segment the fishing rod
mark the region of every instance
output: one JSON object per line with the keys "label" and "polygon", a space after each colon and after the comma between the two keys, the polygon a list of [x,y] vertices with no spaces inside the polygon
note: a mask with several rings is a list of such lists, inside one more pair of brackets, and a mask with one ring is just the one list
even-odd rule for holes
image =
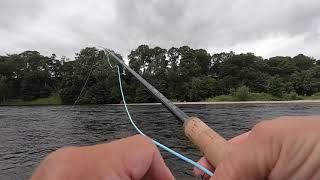
{"label": "fishing rod", "polygon": [[111,51],[105,48],[104,49],[105,51],[115,58],[114,59],[124,67],[145,86],[153,95],[157,97],[160,101],[179,121],[183,123],[183,126],[185,134],[199,149],[205,156],[208,161],[215,167],[223,160],[230,151],[230,146],[226,140],[220,135],[204,123],[203,121],[196,117],[191,117],[184,113],[180,108],[175,105],[160,92],[137,73],[127,65],[118,57]]}

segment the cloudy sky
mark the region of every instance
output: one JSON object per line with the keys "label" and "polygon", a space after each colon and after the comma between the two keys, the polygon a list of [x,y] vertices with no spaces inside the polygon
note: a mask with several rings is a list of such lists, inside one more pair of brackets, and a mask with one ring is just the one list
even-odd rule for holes
{"label": "cloudy sky", "polygon": [[56,53],[59,57],[63,55],[71,58],[82,48],[89,46],[104,46],[117,51],[126,56],[140,44],[146,44],[168,48],[175,46],[189,45],[194,48],[205,48],[211,53],[224,51],[247,52],[253,52],[264,57],[279,55],[288,55],[292,56],[301,53],[320,59],[320,0],[250,0],[200,0],[112,0],[0,0],[0,54],[21,52],[25,50],[37,50],[46,55]]}

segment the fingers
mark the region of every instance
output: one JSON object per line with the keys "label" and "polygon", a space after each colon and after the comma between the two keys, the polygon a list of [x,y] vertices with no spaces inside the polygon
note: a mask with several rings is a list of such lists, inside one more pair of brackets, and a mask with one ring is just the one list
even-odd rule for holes
{"label": "fingers", "polygon": [[[215,170],[214,169],[211,165],[206,159],[207,158],[203,157],[197,162],[206,168],[211,171]],[[195,175],[200,177],[200,176],[204,178],[202,179],[209,179],[210,177],[210,176],[206,174],[201,170],[195,167],[194,167],[193,171]]]}
{"label": "fingers", "polygon": [[[248,139],[250,132],[251,131],[244,133],[229,140],[230,143],[233,144],[240,144],[244,142]],[[211,171],[214,171],[214,167],[204,158],[206,157],[202,157],[198,162],[200,164]],[[194,167],[193,171],[196,176],[202,176],[205,178],[203,179],[207,179],[210,177],[201,170],[195,167]]]}
{"label": "fingers", "polygon": [[260,123],[255,126],[247,137],[239,144],[233,146],[232,150],[228,157],[220,164],[216,167],[215,173],[211,180],[243,180],[268,179],[268,176],[278,157],[281,147],[281,143],[274,139],[277,137],[276,132],[271,129],[269,124],[264,123]]}
{"label": "fingers", "polygon": [[[174,179],[170,171],[164,162],[161,156],[159,151],[150,139],[144,136],[137,135],[132,137],[128,138],[108,144],[105,144],[105,148],[99,148],[105,153],[111,151],[113,157],[117,157],[112,160],[110,167],[116,172],[116,174],[120,175],[121,179],[152,179],[156,180],[160,179],[169,180]],[[106,148],[106,152],[102,150]]]}
{"label": "fingers", "polygon": [[258,151],[251,149],[254,147],[246,145],[235,150],[236,153],[232,153],[231,155],[220,164],[218,166],[211,180],[234,180],[267,179],[267,177],[263,177],[267,174],[266,171],[267,169],[264,160],[264,155],[260,155],[265,152],[260,152],[261,154],[258,153]]}
{"label": "fingers", "polygon": [[[167,166],[165,164],[158,150],[154,153],[153,158],[153,159],[150,166],[148,170],[142,179],[145,180],[151,180],[149,179],[158,180],[164,180],[162,179],[169,180],[173,180],[174,178]],[[139,177],[136,178],[139,179]]]}
{"label": "fingers", "polygon": [[76,148],[64,148],[51,153],[39,167],[33,175],[32,180],[66,179],[75,180],[95,179],[98,180],[110,179],[114,180],[127,179],[139,179],[170,180],[174,179],[170,171],[164,162],[158,150],[149,138],[139,135],[109,143],[91,146]]}
{"label": "fingers", "polygon": [[[317,158],[320,151],[320,147],[319,143],[320,135],[318,130],[320,126],[320,116],[308,116],[306,117],[281,117],[268,121],[264,121],[256,125],[249,134],[245,134],[230,140],[230,143],[234,144],[230,153],[216,168],[213,177],[209,178],[212,180],[231,180],[270,179],[309,179],[317,173],[320,162],[320,158]],[[200,162],[205,164],[203,158]]]}
{"label": "fingers", "polygon": [[232,144],[240,144],[247,140],[249,136],[251,131],[247,131],[249,132],[244,133],[233,138],[228,141]]}

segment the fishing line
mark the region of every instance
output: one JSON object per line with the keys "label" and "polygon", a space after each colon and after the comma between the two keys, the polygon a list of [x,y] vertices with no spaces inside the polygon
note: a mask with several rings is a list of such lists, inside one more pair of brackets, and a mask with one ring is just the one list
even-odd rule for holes
{"label": "fishing line", "polygon": [[[199,164],[187,157],[173,150],[157,141],[151,138],[154,144],[155,144],[164,150],[175,156],[184,161],[196,167],[204,172],[210,176],[214,175],[213,174],[212,172],[203,166]],[[120,69],[118,65],[116,65],[117,69],[118,79],[119,83],[119,87],[121,94],[124,106],[129,119],[131,123],[134,127],[141,135],[146,136],[136,125],[133,120],[129,111],[127,105],[123,91],[121,80],[121,78]],[[110,65],[110,61],[108,57],[108,59]],[[107,53],[108,55],[108,52]]]}
{"label": "fishing line", "polygon": [[[96,63],[92,63],[91,68],[90,66],[90,70],[86,77],[85,82],[82,87],[81,90],[76,99],[72,105],[69,109],[68,111],[72,111],[73,110],[75,106],[78,102],[83,94],[81,93],[83,93],[88,82],[93,71],[93,68]],[[59,127],[57,126],[60,125],[65,119],[69,117],[69,114],[64,115],[60,114],[54,118],[54,122],[55,121],[58,119],[60,119],[60,121],[57,121],[59,122],[55,124],[55,127]],[[54,130],[50,132],[46,137],[42,139],[42,141],[46,140],[50,137],[53,136],[51,135],[57,131],[58,130]],[[61,141],[64,138],[59,138],[60,143]]]}
{"label": "fishing line", "polygon": [[110,61],[109,54],[110,53],[106,53],[107,55],[108,62],[110,67],[113,68],[115,67],[113,66],[112,66]]}
{"label": "fishing line", "polygon": [[93,70],[94,64],[95,64],[94,62],[91,66],[91,68],[88,74],[85,82],[76,100],[73,104],[71,108],[72,109],[78,101],[82,95],[83,92],[85,88],[90,77]]}

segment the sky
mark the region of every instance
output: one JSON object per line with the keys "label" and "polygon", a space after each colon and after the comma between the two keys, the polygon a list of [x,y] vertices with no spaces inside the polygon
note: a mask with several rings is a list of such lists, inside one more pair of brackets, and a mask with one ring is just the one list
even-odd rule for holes
{"label": "sky", "polygon": [[210,53],[218,53],[223,51],[241,53],[251,52],[266,58],[279,55],[292,56],[302,53],[320,60],[320,0],[250,0],[155,0],[16,0],[0,0],[0,55],[19,53],[26,50],[36,50],[45,55],[55,53],[58,57],[65,56],[72,58],[83,48],[95,46],[96,47],[103,46],[120,53],[125,57],[133,50],[142,44],[147,44],[152,47],[159,46],[163,48],[178,47],[185,45],[195,48],[204,48]]}

